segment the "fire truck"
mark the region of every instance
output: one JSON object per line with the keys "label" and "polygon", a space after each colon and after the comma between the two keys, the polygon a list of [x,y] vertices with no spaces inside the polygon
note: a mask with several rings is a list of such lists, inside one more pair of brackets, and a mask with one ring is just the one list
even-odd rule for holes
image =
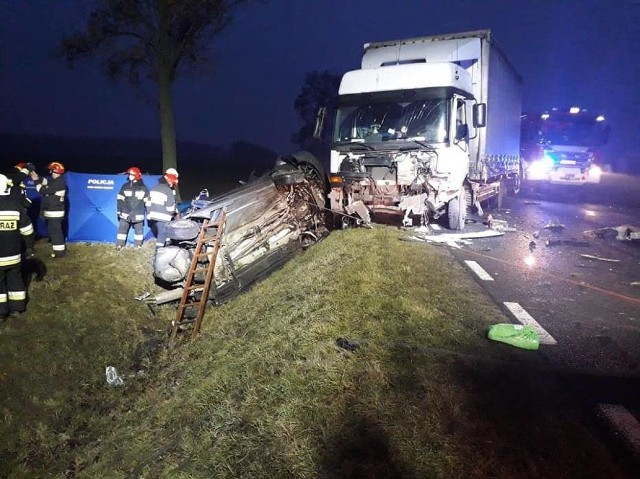
{"label": "fire truck", "polygon": [[600,182],[602,172],[600,160],[601,148],[607,143],[610,129],[603,114],[590,111],[575,106],[565,109],[554,108],[547,111],[523,114],[521,120],[521,156],[524,167],[524,180],[531,185],[545,183],[554,184],[581,185]]}

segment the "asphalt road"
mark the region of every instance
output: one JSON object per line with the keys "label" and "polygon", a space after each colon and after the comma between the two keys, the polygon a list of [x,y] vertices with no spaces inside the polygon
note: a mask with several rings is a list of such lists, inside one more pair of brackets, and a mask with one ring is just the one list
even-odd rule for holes
{"label": "asphalt road", "polygon": [[[534,320],[548,335],[540,350],[551,366],[567,377],[567,381],[619,435],[625,436],[632,450],[640,457],[640,321],[640,239],[618,240],[618,236],[628,236],[629,230],[618,232],[615,228],[624,225],[640,228],[640,178],[606,173],[601,184],[582,187],[546,187],[535,191],[523,190],[520,195],[506,198],[501,210],[486,210],[484,218],[467,225],[467,231],[487,231],[484,221],[489,213],[495,219],[505,221],[516,231],[505,231],[504,236],[474,240],[458,249],[452,248],[457,258],[468,267],[489,294],[515,322]],[[476,264],[489,275],[483,279],[473,269]],[[524,261],[528,257],[535,262],[530,266]]]}

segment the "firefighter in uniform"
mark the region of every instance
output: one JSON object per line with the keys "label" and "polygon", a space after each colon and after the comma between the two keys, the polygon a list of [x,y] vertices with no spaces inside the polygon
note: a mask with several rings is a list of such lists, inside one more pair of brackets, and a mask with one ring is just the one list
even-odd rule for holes
{"label": "firefighter in uniform", "polygon": [[135,246],[141,248],[144,240],[143,228],[145,213],[145,205],[148,200],[149,192],[142,179],[142,175],[140,169],[136,167],[131,167],[126,172],[128,175],[128,180],[121,188],[117,196],[117,213],[119,220],[119,225],[117,234],[116,249],[121,250],[125,245],[130,227],[133,227],[134,233]]}
{"label": "firefighter in uniform", "polygon": [[8,178],[4,175],[0,175],[0,322],[4,321],[9,315],[18,315],[26,310],[26,291],[21,272],[22,239],[25,243],[25,257],[30,258],[34,256],[33,250],[34,244],[34,231],[30,220],[25,209],[19,200],[10,197],[10,189],[8,185]]}
{"label": "firefighter in uniform", "polygon": [[8,185],[10,189],[9,195],[13,198],[18,200],[27,209],[31,206],[31,202],[26,193],[26,186],[24,182],[26,179],[30,177],[31,172],[35,171],[34,164],[21,162],[16,164],[13,171],[6,175],[8,179]]}
{"label": "firefighter in uniform", "polygon": [[[158,184],[151,188],[147,202],[147,218],[150,228],[156,239],[156,248],[163,247],[168,239],[167,228],[168,223],[173,219],[177,212],[175,196],[175,188],[178,183],[178,177],[177,172],[173,169],[169,169],[160,180]],[[172,170],[175,174],[170,172]]]}
{"label": "firefighter in uniform", "polygon": [[48,166],[51,175],[50,179],[40,177],[34,172],[31,173],[31,178],[35,181],[36,188],[42,197],[41,204],[41,213],[46,221],[49,235],[52,245],[52,252],[51,256],[54,258],[60,258],[66,255],[65,237],[63,224],[66,212],[66,202],[67,186],[64,177],[65,169],[62,163],[58,162],[51,162]]}

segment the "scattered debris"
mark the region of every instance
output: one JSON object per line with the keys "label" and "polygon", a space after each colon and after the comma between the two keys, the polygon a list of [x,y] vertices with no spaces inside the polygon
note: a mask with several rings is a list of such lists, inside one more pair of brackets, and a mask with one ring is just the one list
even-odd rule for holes
{"label": "scattered debris", "polygon": [[504,220],[493,219],[492,215],[488,215],[487,220],[485,223],[489,228],[496,231],[509,232],[514,232],[518,230],[513,227],[509,227],[508,222]]}
{"label": "scattered debris", "polygon": [[554,230],[557,231],[565,229],[565,225],[560,223],[558,220],[552,220],[543,227],[546,229]]}
{"label": "scattered debris", "polygon": [[107,383],[111,386],[119,387],[124,385],[124,381],[118,374],[116,368],[112,366],[108,366],[106,369],[106,377]]}
{"label": "scattered debris", "polygon": [[630,285],[633,286],[640,286],[640,281],[633,281],[635,282],[631,282]]}
{"label": "scattered debris", "polygon": [[145,292],[141,294],[140,295],[135,297],[134,299],[138,301],[142,301],[151,296],[151,293],[149,292]]}
{"label": "scattered debris", "polygon": [[533,237],[537,239],[538,237],[539,239],[539,231],[537,230],[533,232]]}
{"label": "scattered debris", "polygon": [[584,231],[583,235],[594,237],[601,239],[612,238],[614,234],[616,240],[623,241],[640,240],[640,227],[629,225],[621,225],[616,227],[607,227]]}
{"label": "scattered debris", "polygon": [[359,346],[359,345],[339,336],[336,341],[336,345],[341,348],[352,352],[356,351],[356,350]]}
{"label": "scattered debris", "polygon": [[531,350],[537,350],[539,347],[539,338],[537,333],[530,325],[525,325],[506,323],[500,323],[490,327],[488,334],[489,339],[507,344],[524,349]]}
{"label": "scattered debris", "polygon": [[455,242],[460,240],[492,237],[505,235],[504,233],[496,230],[485,230],[487,231],[471,232],[449,233],[419,237],[414,236],[414,238],[424,241],[439,243],[444,243]]}
{"label": "scattered debris", "polygon": [[612,262],[617,263],[621,261],[617,259],[613,259],[605,258],[597,256],[585,254],[582,254],[579,256],[589,259],[597,260],[607,262]]}
{"label": "scattered debris", "polygon": [[531,241],[529,244],[529,251],[533,253],[537,246],[535,241]]}
{"label": "scattered debris", "polygon": [[548,240],[545,243],[547,247],[560,246],[567,246],[586,247],[590,246],[590,243],[574,239],[554,239]]}
{"label": "scattered debris", "polygon": [[533,205],[541,205],[541,203],[540,201],[530,200],[524,200],[523,202],[524,204]]}

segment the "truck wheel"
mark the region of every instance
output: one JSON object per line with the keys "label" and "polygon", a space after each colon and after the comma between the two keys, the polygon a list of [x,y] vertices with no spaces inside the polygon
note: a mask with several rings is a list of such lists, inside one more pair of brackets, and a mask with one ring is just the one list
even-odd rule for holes
{"label": "truck wheel", "polygon": [[451,200],[447,205],[447,216],[449,229],[460,231],[464,229],[466,218],[466,200],[464,191],[461,191],[459,195]]}

